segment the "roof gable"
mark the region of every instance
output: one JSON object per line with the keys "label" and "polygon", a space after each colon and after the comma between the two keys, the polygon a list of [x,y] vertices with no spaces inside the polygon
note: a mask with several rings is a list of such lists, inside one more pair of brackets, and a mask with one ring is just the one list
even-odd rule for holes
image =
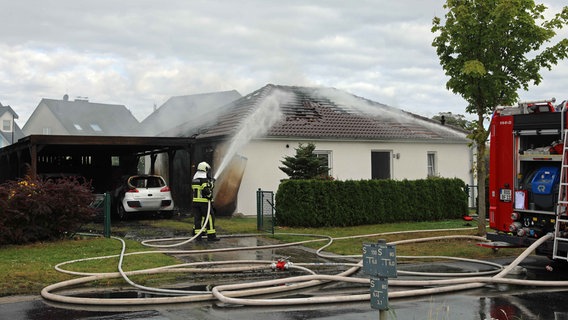
{"label": "roof gable", "polygon": [[[227,112],[220,117],[218,123],[206,132],[197,137],[202,138],[228,136],[233,135],[245,124],[246,118],[256,113],[261,108],[266,108],[267,101],[277,99],[278,110],[269,112],[273,118],[275,112],[279,112],[277,121],[272,122],[262,136],[267,137],[285,137],[325,139],[366,140],[432,141],[449,142],[467,142],[466,136],[464,132],[442,125],[435,121],[332,88],[320,88],[285,86],[278,86],[270,84],[234,102],[227,106]],[[263,119],[252,121],[249,125],[263,125]]]}
{"label": "roof gable", "polygon": [[18,119],[18,116],[14,110],[9,106],[3,106],[0,102],[0,117],[6,113],[10,113],[13,117],[14,119]]}

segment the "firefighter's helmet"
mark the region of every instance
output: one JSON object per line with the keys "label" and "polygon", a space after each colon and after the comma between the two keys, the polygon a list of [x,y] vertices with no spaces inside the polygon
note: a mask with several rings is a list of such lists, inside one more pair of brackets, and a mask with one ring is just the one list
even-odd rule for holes
{"label": "firefighter's helmet", "polygon": [[208,172],[210,169],[210,165],[206,162],[200,162],[197,167],[197,170],[200,171]]}

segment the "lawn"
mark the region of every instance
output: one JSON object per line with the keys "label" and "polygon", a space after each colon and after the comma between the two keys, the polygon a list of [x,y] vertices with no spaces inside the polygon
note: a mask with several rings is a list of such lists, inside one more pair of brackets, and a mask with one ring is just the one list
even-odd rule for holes
{"label": "lawn", "polygon": [[[0,296],[27,294],[38,294],[42,288],[50,284],[74,277],[57,272],[53,267],[59,263],[82,258],[115,255],[121,251],[121,243],[114,239],[85,236],[76,236],[71,239],[29,245],[0,247]],[[361,254],[362,244],[384,239],[388,242],[407,239],[446,235],[475,235],[476,229],[469,223],[462,220],[448,220],[446,221],[388,224],[338,228],[290,228],[276,227],[274,236],[266,232],[263,236],[273,237],[282,242],[313,240],[318,238],[295,234],[325,235],[337,238],[326,251],[341,254]],[[486,259],[519,254],[519,249],[500,250],[497,252],[474,245],[479,241],[473,240],[438,240],[433,246],[432,242],[396,245],[397,255],[442,255]],[[148,235],[165,230],[188,235],[192,222],[190,218],[177,219],[141,220],[126,224],[118,223],[114,224],[111,231],[114,236],[122,237],[133,228],[144,231]],[[124,266],[124,270],[136,270],[178,263],[177,258],[162,254],[126,256]],[[217,218],[217,230],[219,235],[257,233],[255,218]],[[101,259],[69,265],[67,269],[86,272],[116,272],[118,258]],[[387,235],[379,234],[400,231],[443,229],[458,228],[462,230],[454,231],[422,232]],[[137,241],[127,240],[127,252],[153,250],[143,246]],[[102,233],[102,225],[93,224],[83,227],[87,230]],[[306,246],[316,249],[326,244],[327,240],[307,243]],[[136,280],[145,283],[143,277]]]}
{"label": "lawn", "polygon": [[[293,235],[302,234],[329,236],[337,239],[325,250],[339,254],[361,254],[362,244],[375,242],[380,239],[389,242],[401,240],[438,236],[461,235],[477,235],[476,223],[465,221],[461,219],[454,220],[411,222],[369,225],[350,227],[320,228],[303,228],[275,227],[275,233],[274,238],[284,242],[303,241],[313,239],[313,237]],[[397,255],[442,255],[464,257],[476,259],[487,259],[518,254],[519,249],[503,249],[496,252],[490,249],[477,246],[479,240],[444,240],[436,241],[436,246],[429,242],[397,245]],[[227,234],[256,233],[256,218],[217,218],[216,229],[220,235]],[[179,220],[157,220],[145,222],[154,227],[167,227],[176,230],[187,230],[187,224],[191,223],[191,219]],[[316,249],[326,244],[327,240],[304,244],[305,246]],[[380,233],[407,232],[413,230],[417,232],[413,233],[375,235]],[[422,230],[440,230],[440,231],[418,232]],[[444,229],[461,229],[452,231],[444,231]],[[271,233],[265,233],[267,237],[271,237]],[[368,237],[363,235],[373,235]]]}

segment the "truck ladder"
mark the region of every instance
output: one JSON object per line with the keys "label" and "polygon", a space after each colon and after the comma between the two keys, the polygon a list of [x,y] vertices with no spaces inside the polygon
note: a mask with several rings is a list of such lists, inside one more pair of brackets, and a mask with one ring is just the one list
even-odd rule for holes
{"label": "truck ladder", "polygon": [[[568,134],[563,127],[561,131],[563,134],[563,147],[562,160],[560,174],[560,179],[558,196],[558,200],[556,208],[555,230],[555,234],[553,242],[553,259],[560,259],[568,261],[568,252],[562,252],[563,254],[559,256],[559,243],[564,242],[568,243],[568,233],[560,228],[568,224],[568,199],[567,195],[568,179]],[[564,118],[564,109],[562,113],[562,118]]]}

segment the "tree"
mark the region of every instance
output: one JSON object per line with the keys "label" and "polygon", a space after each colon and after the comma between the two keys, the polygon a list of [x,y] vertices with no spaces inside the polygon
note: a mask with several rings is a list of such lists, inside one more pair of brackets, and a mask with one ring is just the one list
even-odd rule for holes
{"label": "tree", "polygon": [[447,0],[444,9],[448,10],[445,16],[445,26],[439,17],[434,17],[432,31],[437,34],[432,43],[436,49],[441,65],[449,79],[446,84],[447,89],[462,96],[467,102],[466,112],[477,115],[470,137],[477,147],[476,168],[479,195],[478,203],[479,215],[478,234],[485,235],[486,199],[484,191],[486,172],[484,158],[488,133],[484,122],[498,105],[513,105],[518,99],[518,89],[527,90],[530,83],[538,85],[542,78],[539,73],[542,68],[550,69],[560,60],[567,57],[568,39],[563,39],[548,47],[543,47],[544,43],[549,43],[568,20],[568,7],[564,7],[562,11],[549,20],[545,20],[544,13],[547,7],[532,0]]}
{"label": "tree", "polygon": [[284,166],[278,168],[288,175],[290,179],[320,179],[326,177],[329,170],[324,159],[318,157],[314,154],[315,144],[311,143],[304,145],[300,143],[297,149],[296,147],[296,156],[286,156],[281,162]]}

